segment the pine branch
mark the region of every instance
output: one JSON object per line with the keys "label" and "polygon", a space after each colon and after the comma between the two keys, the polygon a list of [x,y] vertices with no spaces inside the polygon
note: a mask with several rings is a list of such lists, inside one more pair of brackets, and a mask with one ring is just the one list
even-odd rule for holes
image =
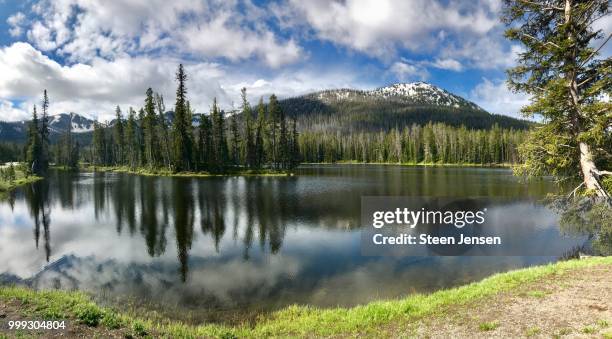
{"label": "pine branch", "polygon": [[533,2],[524,0],[520,0],[520,2],[531,5],[538,6],[541,8],[539,9],[548,10],[556,10],[563,11],[564,9],[565,8],[553,6],[545,6],[544,4],[540,4]]}
{"label": "pine branch", "polygon": [[522,35],[531,39],[541,44],[546,45],[550,44],[551,45],[559,49],[561,49],[562,48],[558,45],[554,43],[549,41],[544,43],[535,37],[532,36],[526,33],[522,33]]}
{"label": "pine branch", "polygon": [[612,37],[612,33],[610,33],[603,43],[594,51],[590,54],[588,58],[583,61],[580,65],[581,68],[584,65],[594,56],[600,51]]}

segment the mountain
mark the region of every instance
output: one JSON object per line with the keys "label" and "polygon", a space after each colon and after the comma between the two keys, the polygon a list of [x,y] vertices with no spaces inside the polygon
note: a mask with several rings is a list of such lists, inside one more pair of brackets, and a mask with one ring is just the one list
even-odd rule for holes
{"label": "mountain", "polygon": [[[73,133],[80,134],[84,134],[93,131],[93,125],[94,121],[75,113],[60,113],[60,114],[49,116],[49,127],[51,140],[54,140],[68,129],[71,124]],[[23,142],[25,141],[30,121],[6,122],[0,121],[0,141],[6,141]]]}
{"label": "mountain", "polygon": [[[296,118],[300,131],[338,131],[344,133],[387,130],[417,124],[425,124],[429,122],[440,122],[455,126],[464,126],[475,129],[487,129],[496,124],[505,128],[524,129],[530,126],[530,122],[501,115],[491,114],[472,102],[438,87],[424,82],[400,83],[367,91],[351,89],[335,89],[316,92],[296,97],[280,100],[279,104],[290,119]],[[73,130],[83,142],[89,142],[94,121],[74,113],[62,113],[50,117],[51,140],[57,139],[71,125]],[[27,121],[0,122],[0,141],[10,141],[21,142],[25,141],[28,127]],[[165,113],[166,120],[171,123],[175,113],[170,111]],[[200,113],[193,115],[193,125],[198,126]],[[114,120],[109,122],[110,127],[114,124]]]}
{"label": "mountain", "polygon": [[491,114],[472,102],[438,87],[424,82],[400,83],[367,91],[351,89],[337,89],[321,91],[279,101],[288,116],[297,120],[301,130],[351,132],[389,130],[396,127],[400,128],[414,124],[424,124],[430,122],[440,122],[455,126],[463,125],[468,128],[487,129],[496,124],[505,128],[525,129],[530,126],[530,122],[501,115]]}

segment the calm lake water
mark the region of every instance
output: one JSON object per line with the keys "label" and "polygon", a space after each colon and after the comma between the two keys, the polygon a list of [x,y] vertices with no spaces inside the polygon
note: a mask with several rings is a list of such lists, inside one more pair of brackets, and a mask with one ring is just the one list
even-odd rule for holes
{"label": "calm lake water", "polygon": [[[545,195],[558,189],[548,180],[522,183],[508,169],[456,168],[447,167],[435,168],[365,165],[303,166],[293,177],[158,178],[114,173],[81,173],[53,172],[49,179],[15,191],[11,198],[0,202],[0,280],[26,283],[36,288],[80,289],[90,292],[101,302],[126,307],[155,309],[169,316],[189,321],[234,321],[292,304],[307,304],[325,307],[354,305],[381,298],[396,298],[416,292],[430,291],[478,280],[493,273],[556,260],[575,246],[585,243],[585,238],[563,236],[558,229],[558,216],[539,202]],[[360,197],[386,195],[490,198],[490,206],[498,216],[521,221],[515,236],[527,247],[546,247],[550,256],[375,257],[361,255]]]}

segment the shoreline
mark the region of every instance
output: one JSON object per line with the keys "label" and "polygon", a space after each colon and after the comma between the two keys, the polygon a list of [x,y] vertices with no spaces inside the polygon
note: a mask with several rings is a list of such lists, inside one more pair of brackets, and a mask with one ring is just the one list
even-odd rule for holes
{"label": "shoreline", "polygon": [[[11,163],[14,167],[15,173],[15,180],[11,181],[0,180],[0,198],[9,193],[13,190],[21,186],[33,183],[40,180],[45,178],[34,175],[26,176],[24,171],[21,167],[19,163]],[[5,168],[9,165],[3,165],[5,166],[0,166],[0,170]]]}
{"label": "shoreline", "polygon": [[164,170],[151,170],[143,168],[132,169],[126,166],[83,166],[75,170],[58,167],[52,167],[55,169],[63,171],[72,171],[88,173],[101,172],[101,173],[108,172],[124,173],[145,176],[170,177],[204,178],[209,177],[247,176],[272,176],[276,177],[291,176],[295,175],[291,172],[271,170],[246,170],[232,171],[225,173],[195,172],[174,172],[163,169]]}
{"label": "shoreline", "polygon": [[302,163],[299,165],[306,165],[310,166],[317,165],[380,165],[389,166],[412,167],[464,167],[487,168],[506,168],[511,169],[519,164],[504,163],[500,164],[489,164],[467,163],[397,163],[375,162],[368,162],[346,161],[340,161],[336,162],[330,162],[308,163]]}
{"label": "shoreline", "polygon": [[[350,308],[320,308],[296,305],[282,309],[262,318],[252,325],[229,326],[220,324],[207,324],[192,326],[179,322],[163,320],[157,322],[130,314],[117,313],[112,308],[99,306],[87,295],[81,292],[53,291],[36,291],[23,287],[0,287],[0,315],[3,308],[24,314],[30,319],[55,320],[66,319],[78,329],[95,333],[104,333],[111,337],[120,337],[130,335],[145,335],[186,338],[201,337],[217,337],[230,338],[241,337],[296,336],[301,337],[324,336],[374,336],[387,332],[398,334],[397,329],[408,331],[415,326],[420,328],[423,322],[427,323],[443,317],[444,321],[454,319],[467,310],[483,307],[498,300],[501,295],[527,293],[534,286],[558,286],[552,283],[559,279],[576,279],[572,276],[583,276],[580,271],[591,272],[599,271],[612,272],[612,257],[589,257],[583,259],[557,262],[541,266],[530,267],[492,275],[480,281],[454,288],[434,292],[430,294],[415,294],[399,299],[374,301],[367,304]],[[483,331],[494,330],[499,324],[470,324]],[[0,339],[5,330],[0,328]]]}

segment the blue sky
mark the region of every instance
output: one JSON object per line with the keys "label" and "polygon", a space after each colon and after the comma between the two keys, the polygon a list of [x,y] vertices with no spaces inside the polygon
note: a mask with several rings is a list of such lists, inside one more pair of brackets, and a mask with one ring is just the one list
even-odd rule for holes
{"label": "blue sky", "polygon": [[225,108],[238,105],[240,87],[247,87],[251,103],[274,92],[283,98],[325,88],[346,87],[368,89],[399,82],[426,81],[472,100],[489,111],[515,116],[528,99],[505,88],[505,69],[513,65],[520,46],[511,44],[503,38],[504,25],[499,21],[502,3],[495,0],[457,1],[427,0],[399,1],[348,0],[344,2],[283,0],[270,1],[60,0],[0,1],[0,73],[4,78],[0,85],[0,120],[17,120],[28,116],[44,87],[50,92],[52,113],[73,111],[104,120],[111,116],[115,105],[141,107],[147,86],[163,94],[170,110],[174,97],[174,72],[179,62],[185,63],[189,77],[189,98],[197,111],[207,111],[215,96]]}

